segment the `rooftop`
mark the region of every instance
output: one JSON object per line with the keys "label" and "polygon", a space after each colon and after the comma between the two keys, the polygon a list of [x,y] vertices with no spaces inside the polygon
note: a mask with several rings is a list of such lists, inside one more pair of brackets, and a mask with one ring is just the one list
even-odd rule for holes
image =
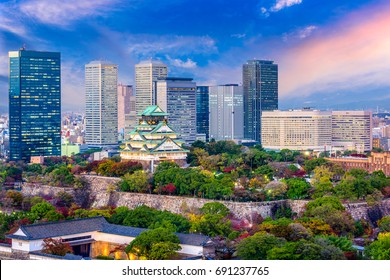
{"label": "rooftop", "polygon": [[[115,235],[132,237],[136,237],[149,229],[125,226],[108,223],[104,217],[100,216],[96,217],[55,222],[41,223],[29,225],[24,225],[20,226],[20,230],[27,236],[12,234],[7,236],[8,238],[20,240],[36,240],[48,238],[62,237],[64,236],[85,233],[96,231]],[[191,234],[175,233],[179,238],[181,244],[197,246],[205,244],[209,240],[208,236],[197,234]]]}
{"label": "rooftop", "polygon": [[141,113],[137,115],[139,116],[168,116],[168,114],[163,111],[159,106],[155,105],[153,105],[146,107],[146,109]]}

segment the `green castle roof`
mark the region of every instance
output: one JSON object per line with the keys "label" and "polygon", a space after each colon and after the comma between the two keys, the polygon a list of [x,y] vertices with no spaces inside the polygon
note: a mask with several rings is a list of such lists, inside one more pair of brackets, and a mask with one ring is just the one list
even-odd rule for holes
{"label": "green castle roof", "polygon": [[168,116],[168,114],[163,111],[159,106],[155,105],[150,105],[152,106],[148,106],[143,112],[138,114],[138,116]]}

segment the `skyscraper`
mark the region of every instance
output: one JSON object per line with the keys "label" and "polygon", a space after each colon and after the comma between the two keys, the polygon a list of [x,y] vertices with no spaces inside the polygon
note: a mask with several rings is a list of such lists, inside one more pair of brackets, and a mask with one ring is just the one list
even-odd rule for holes
{"label": "skyscraper", "polygon": [[88,145],[95,146],[114,145],[118,143],[118,104],[117,83],[118,69],[117,65],[110,62],[100,61],[93,61],[85,66],[85,81],[86,103],[86,117],[85,140]]}
{"label": "skyscraper", "polygon": [[156,105],[156,100],[155,85],[157,78],[162,77],[162,78],[167,77],[167,65],[159,61],[147,60],[135,65],[135,71],[136,93],[136,110],[137,114],[143,112],[147,106]]}
{"label": "skyscraper", "polygon": [[263,111],[278,110],[278,65],[272,61],[260,60],[248,60],[246,64],[243,65],[243,81],[244,103],[244,138],[255,140],[261,142],[261,112]]}
{"label": "skyscraper", "polygon": [[243,127],[243,93],[242,86],[238,86],[237,84],[227,84],[229,85],[214,86],[210,87],[209,94],[210,122],[210,138],[214,138],[216,140],[234,140],[243,139],[244,134]]}
{"label": "skyscraper", "polygon": [[61,156],[61,83],[60,79],[61,60],[59,52],[50,52],[30,51],[23,49],[16,51],[9,52],[9,103],[10,125],[10,160],[22,160],[29,161],[32,156]]}
{"label": "skyscraper", "polygon": [[197,86],[196,93],[196,130],[197,134],[204,134],[206,137],[206,141],[210,140],[209,139],[209,86]]}
{"label": "skyscraper", "polygon": [[180,136],[187,144],[192,144],[196,139],[196,83],[192,81],[194,79],[188,78],[159,78],[157,82],[157,105],[168,114],[168,118],[169,124]]}
{"label": "skyscraper", "polygon": [[131,85],[125,85],[119,84],[118,87],[118,130],[120,134],[125,135],[130,132],[130,130],[134,128],[137,123],[137,118],[136,114],[135,105],[136,100],[135,98],[135,94]]}

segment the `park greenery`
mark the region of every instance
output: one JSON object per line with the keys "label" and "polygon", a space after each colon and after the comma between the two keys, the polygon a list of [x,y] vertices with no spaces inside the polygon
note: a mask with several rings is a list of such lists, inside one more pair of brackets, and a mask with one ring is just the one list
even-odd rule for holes
{"label": "park greenery", "polygon": [[[153,174],[145,170],[139,162],[123,161],[118,157],[96,161],[88,161],[88,155],[76,155],[69,157],[48,157],[43,165],[12,162],[0,164],[0,207],[13,211],[0,213],[0,242],[9,242],[6,235],[14,232],[19,226],[34,223],[100,216],[104,216],[110,223],[148,229],[122,250],[144,259],[171,259],[180,247],[175,233],[195,233],[210,236],[215,244],[216,251],[215,258],[266,259],[350,259],[361,258],[352,246],[354,238],[363,239],[368,250],[364,258],[375,259],[390,259],[390,216],[378,217],[375,221],[354,220],[344,207],[345,202],[363,201],[374,208],[385,198],[390,198],[390,179],[380,170],[370,174],[364,170],[353,169],[346,172],[338,165],[328,161],[324,158],[285,149],[280,151],[266,151],[259,145],[252,147],[238,145],[231,141],[212,141],[208,143],[197,141],[189,148],[188,167],[182,168],[172,162],[160,163]],[[160,195],[182,196],[239,202],[285,200],[308,200],[305,213],[299,217],[282,203],[273,210],[270,217],[266,218],[257,214],[244,218],[238,218],[222,203],[214,201],[207,203],[198,210],[183,206],[179,214],[157,210],[144,205],[131,209],[125,207],[94,209],[77,203],[75,193],[80,197],[88,188],[88,183],[83,175],[92,175],[121,178],[117,186],[112,186],[112,190]],[[25,196],[12,186],[19,182],[34,184],[46,184],[65,189],[53,197]],[[48,244],[48,248],[57,249],[52,239]],[[61,254],[70,250],[61,248]]]}

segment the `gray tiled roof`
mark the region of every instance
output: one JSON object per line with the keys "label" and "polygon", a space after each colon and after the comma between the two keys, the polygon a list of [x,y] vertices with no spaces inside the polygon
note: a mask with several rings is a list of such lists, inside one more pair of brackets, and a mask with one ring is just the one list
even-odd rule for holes
{"label": "gray tiled roof", "polygon": [[[97,217],[78,219],[46,223],[41,223],[29,225],[23,225],[19,227],[26,235],[26,237],[19,235],[11,234],[13,235],[7,235],[8,238],[22,240],[33,240],[63,236],[97,231],[110,234],[132,237],[136,237],[143,232],[149,229],[117,225],[108,223],[103,216]],[[175,233],[179,238],[181,244],[197,246],[203,245],[209,240],[208,236],[197,234],[191,234]]]}
{"label": "gray tiled roof", "polygon": [[91,232],[95,231],[99,231],[103,228],[103,224],[109,224],[103,217],[92,217],[94,218],[89,218],[69,220],[61,221],[57,222],[41,223],[29,225],[24,225],[20,226],[21,231],[26,234],[26,237],[21,236],[13,234],[8,236],[8,238],[22,239],[27,240],[33,240],[63,236],[75,234]]}

